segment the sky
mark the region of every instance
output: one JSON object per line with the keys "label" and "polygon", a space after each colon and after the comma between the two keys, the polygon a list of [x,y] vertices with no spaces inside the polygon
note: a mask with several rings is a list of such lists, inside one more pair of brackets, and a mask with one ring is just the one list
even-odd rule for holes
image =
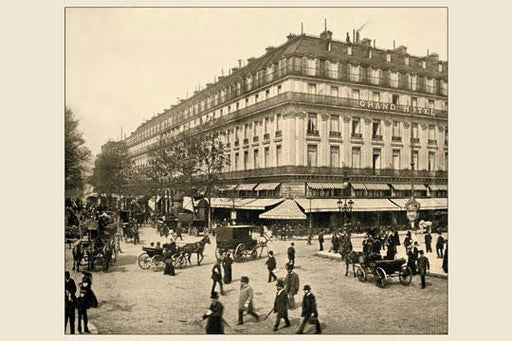
{"label": "sky", "polygon": [[378,48],[391,49],[394,43],[407,46],[409,54],[423,56],[428,52],[437,52],[442,60],[447,60],[448,46],[447,10],[442,8],[329,8],[302,9],[294,8],[114,8],[67,8],[65,18],[65,92],[66,106],[72,110],[80,121],[79,126],[88,147],[94,155],[98,154],[102,145],[110,140],[119,140],[122,132],[126,137],[146,120],[177,102],[177,98],[184,99],[200,86],[213,82],[215,77],[228,74],[229,69],[238,65],[238,60],[262,56],[267,46],[277,46],[284,43],[289,33],[300,34],[302,22],[305,34],[319,35],[324,29],[324,18],[335,40],[344,41],[346,33],[365,25],[361,32],[361,38],[375,39]]}

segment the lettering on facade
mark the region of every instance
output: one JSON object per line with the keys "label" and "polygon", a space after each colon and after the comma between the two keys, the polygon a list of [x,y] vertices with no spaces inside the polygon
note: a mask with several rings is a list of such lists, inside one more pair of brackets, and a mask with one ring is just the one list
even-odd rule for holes
{"label": "lettering on facade", "polygon": [[429,108],[417,107],[405,105],[398,105],[391,103],[386,103],[378,102],[367,100],[360,100],[358,105],[362,108],[372,109],[386,111],[392,111],[397,112],[417,114],[435,116],[434,110]]}

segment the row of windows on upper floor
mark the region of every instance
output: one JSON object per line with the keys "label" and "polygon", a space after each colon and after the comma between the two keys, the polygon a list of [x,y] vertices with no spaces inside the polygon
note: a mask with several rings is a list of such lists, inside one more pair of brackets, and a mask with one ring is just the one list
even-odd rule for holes
{"label": "row of windows on upper floor", "polygon": [[[412,107],[417,108],[425,107],[433,110],[440,106],[434,100],[408,95],[391,94],[391,96],[384,96],[381,99],[381,92],[377,91],[363,91],[363,97],[360,89],[352,89],[349,93],[351,99],[369,99],[375,102],[380,102],[383,100],[396,105],[406,103]],[[224,115],[224,109],[222,108],[217,111],[215,111],[167,131],[163,137],[172,137],[184,131]],[[340,87],[331,85],[312,83],[308,83],[307,92],[316,96],[319,91],[324,95],[326,90],[329,96],[335,97],[339,97],[341,93]],[[150,136],[158,134],[160,130],[160,126],[146,131],[130,141],[130,145],[134,145]],[[281,93],[282,85],[277,85],[275,91],[268,89],[265,92],[265,100]],[[439,101],[441,105],[442,110],[447,110],[448,106],[448,101]],[[253,103],[257,103],[259,99],[259,94],[255,94]],[[240,101],[235,104],[235,111],[240,110]],[[226,114],[232,113],[230,104],[226,109]],[[144,143],[138,148],[142,148],[152,143]],[[246,96],[245,101],[247,107],[250,99]]]}
{"label": "row of windows on upper floor", "polygon": [[277,65],[273,65],[237,81],[216,93],[188,105],[185,109],[173,111],[169,118],[155,125],[155,129],[160,130],[181,121],[186,120],[203,112],[261,86],[289,74],[335,79],[365,84],[375,85],[406,90],[424,92],[432,94],[447,95],[448,88],[446,80],[413,73],[407,73],[348,63],[324,61],[317,59],[291,57],[280,61]]}

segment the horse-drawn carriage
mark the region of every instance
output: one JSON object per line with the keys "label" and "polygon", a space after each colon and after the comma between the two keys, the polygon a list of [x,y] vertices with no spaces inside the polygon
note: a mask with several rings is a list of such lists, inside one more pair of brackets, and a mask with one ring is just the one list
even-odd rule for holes
{"label": "horse-drawn carriage", "polygon": [[412,270],[407,265],[405,259],[383,260],[380,255],[372,254],[367,256],[362,253],[359,256],[359,263],[355,265],[356,268],[355,273],[360,282],[364,282],[368,279],[368,275],[372,275],[377,286],[384,288],[389,277],[398,277],[401,284],[405,286],[409,285],[412,279]]}
{"label": "horse-drawn carriage", "polygon": [[221,227],[216,230],[216,249],[215,254],[217,259],[221,259],[223,252],[231,252],[235,261],[239,262],[247,258],[255,259],[258,258],[258,249],[260,249],[259,257],[261,257],[264,248],[268,250],[267,244],[268,240],[263,234],[260,241],[256,240],[252,238],[252,230],[257,227],[250,225],[240,225],[236,226],[231,226]]}
{"label": "horse-drawn carriage", "polygon": [[156,270],[160,271],[164,266],[165,259],[168,257],[172,262],[175,268],[181,268],[185,266],[187,262],[188,255],[179,248],[171,249],[173,248],[166,246],[169,245],[165,243],[163,247],[142,247],[143,252],[139,255],[138,260],[138,264],[140,268],[145,270],[150,268],[152,265]]}

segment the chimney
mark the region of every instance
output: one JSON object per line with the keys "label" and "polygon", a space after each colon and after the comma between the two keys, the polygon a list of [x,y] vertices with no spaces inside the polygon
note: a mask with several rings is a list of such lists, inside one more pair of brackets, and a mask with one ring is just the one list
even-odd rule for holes
{"label": "chimney", "polygon": [[349,32],[346,32],[346,43],[350,44],[351,40],[350,42],[350,37]]}
{"label": "chimney", "polygon": [[361,41],[361,45],[363,45],[367,47],[371,48],[371,39],[367,38],[363,38]]}
{"label": "chimney", "polygon": [[238,59],[239,67],[240,69],[242,66],[242,59]]}
{"label": "chimney", "polygon": [[320,38],[328,40],[332,40],[332,32],[328,30],[325,31],[320,34]]}
{"label": "chimney", "polygon": [[396,49],[395,40],[393,40],[393,49]]}
{"label": "chimney", "polygon": [[241,68],[237,67],[235,67],[231,69],[231,73],[233,73],[239,70]]}
{"label": "chimney", "polygon": [[427,58],[429,55],[429,49],[427,49]]}
{"label": "chimney", "polygon": [[352,38],[353,43],[356,43],[356,40],[355,29],[353,29],[353,33]]}
{"label": "chimney", "polygon": [[287,37],[287,39],[288,41],[294,38],[295,36],[295,34],[290,33]]}
{"label": "chimney", "polygon": [[273,50],[275,48],[272,46],[268,46],[267,48],[266,46],[266,51],[267,53]]}
{"label": "chimney", "polygon": [[373,43],[373,47],[376,48],[376,41],[374,38]]}
{"label": "chimney", "polygon": [[359,43],[360,39],[360,35],[359,31],[356,31],[356,43]]}

